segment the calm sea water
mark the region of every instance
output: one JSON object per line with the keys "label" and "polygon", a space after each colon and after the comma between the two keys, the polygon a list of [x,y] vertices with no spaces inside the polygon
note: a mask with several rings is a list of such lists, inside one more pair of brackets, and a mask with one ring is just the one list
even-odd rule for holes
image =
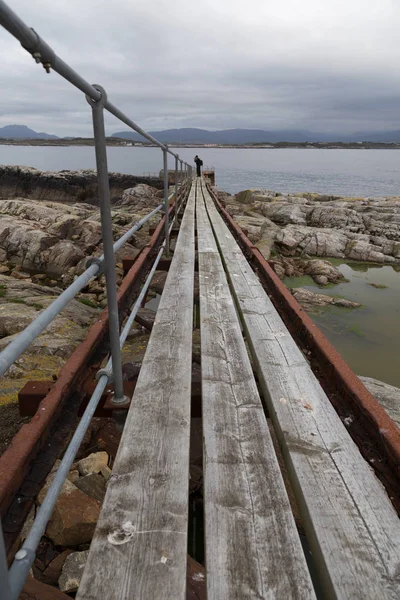
{"label": "calm sea water", "polygon": [[[236,149],[185,148],[176,150],[186,160],[192,162],[195,154],[199,154],[206,166],[213,166],[216,170],[216,182],[219,188],[233,193],[250,188],[264,188],[284,192],[310,191],[330,194],[364,196],[400,195],[400,150],[345,150],[291,149]],[[48,147],[0,146],[0,164],[32,166],[44,170],[53,170],[91,168],[95,167],[94,147]],[[146,173],[158,173],[162,166],[162,152],[157,148],[108,147],[109,170],[140,175]],[[169,169],[174,167],[174,159],[170,157]]]}

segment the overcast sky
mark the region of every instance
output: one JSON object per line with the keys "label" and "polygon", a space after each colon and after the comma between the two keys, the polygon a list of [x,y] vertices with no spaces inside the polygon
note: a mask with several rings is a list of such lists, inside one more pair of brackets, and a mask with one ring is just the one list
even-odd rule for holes
{"label": "overcast sky", "polygon": [[[166,129],[174,127],[292,129],[333,132],[353,132],[363,130],[400,129],[400,0],[166,0],[9,0],[9,6],[50,44],[59,56],[92,83],[101,84],[107,90],[109,99],[147,130]],[[0,125],[25,124],[36,130],[61,135],[91,135],[90,109],[81,93],[54,73],[47,75],[8,33],[0,27]],[[108,134],[127,129],[112,117],[107,119]]]}

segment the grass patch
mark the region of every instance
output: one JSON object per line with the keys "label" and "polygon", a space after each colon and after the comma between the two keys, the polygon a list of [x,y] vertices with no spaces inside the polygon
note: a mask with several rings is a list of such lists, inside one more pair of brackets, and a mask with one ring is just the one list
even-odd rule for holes
{"label": "grass patch", "polygon": [[98,307],[95,303],[88,299],[84,298],[78,298],[77,300],[83,304],[90,307],[94,308],[98,308]]}
{"label": "grass patch", "polygon": [[382,284],[372,282],[367,284],[377,289],[385,289],[389,287],[388,285]]}
{"label": "grass patch", "polygon": [[41,310],[45,307],[42,304],[38,303],[32,303],[32,306],[38,310]]}

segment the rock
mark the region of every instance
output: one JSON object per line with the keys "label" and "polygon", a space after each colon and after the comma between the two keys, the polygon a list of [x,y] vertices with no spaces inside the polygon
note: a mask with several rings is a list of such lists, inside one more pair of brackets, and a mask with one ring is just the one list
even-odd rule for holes
{"label": "rock", "polygon": [[324,286],[328,284],[328,279],[326,276],[322,275],[318,275],[314,277],[315,282],[319,285]]}
{"label": "rock", "polygon": [[11,274],[11,276],[17,279],[24,280],[30,280],[30,276],[29,274],[14,270]]}
{"label": "rock", "polygon": [[[97,500],[98,502],[103,503],[106,491],[106,481],[102,475],[94,473],[91,473],[78,479],[75,484],[81,491]],[[101,465],[100,470],[105,467],[105,465]]]}
{"label": "rock", "polygon": [[162,294],[168,274],[168,272],[162,271],[156,271],[151,281],[150,285],[150,289],[154,290],[157,294]]}
{"label": "rock", "polygon": [[153,327],[156,316],[156,312],[150,309],[146,308],[140,308],[137,313],[135,320],[138,324],[145,328],[147,331],[151,331]]}
{"label": "rock", "polygon": [[285,267],[280,263],[272,260],[271,265],[278,276],[280,279],[284,279],[286,275]]}
{"label": "rock", "polygon": [[383,407],[389,415],[396,423],[400,428],[400,388],[391,385],[369,377],[359,376],[360,379],[369,391],[378,401]]}
{"label": "rock", "polygon": [[[84,493],[67,479],[63,486],[55,507],[46,529],[46,536],[51,539],[55,545],[60,546],[74,547],[91,541],[101,509],[100,503]],[[38,501],[41,505],[54,476],[54,472],[48,478],[44,487],[41,491],[38,497]]]}
{"label": "rock", "polygon": [[316,307],[322,307],[330,305],[339,306],[345,308],[356,308],[362,305],[359,303],[350,301],[343,298],[337,298],[322,294],[318,294],[303,288],[296,288],[291,290],[292,293],[295,298],[301,305],[301,306],[307,310],[311,310]]}
{"label": "rock", "polygon": [[11,379],[19,379],[23,377],[25,373],[24,369],[15,364],[14,364],[9,367],[5,374],[5,377],[7,377]]}
{"label": "rock", "polygon": [[125,189],[122,195],[121,201],[116,203],[117,205],[132,206],[136,209],[144,208],[153,209],[157,207],[160,203],[160,198],[158,194],[158,190],[146,184],[139,184],[133,188]]}
{"label": "rock", "polygon": [[299,277],[306,274],[311,276],[318,285],[326,285],[329,283],[339,283],[345,279],[341,271],[329,262],[319,259],[309,259],[291,258],[283,256],[277,256],[270,260],[270,264],[281,279],[285,277]]}
{"label": "rock", "polygon": [[0,265],[0,274],[8,274],[10,272],[10,268],[6,265],[2,265],[1,267]]}
{"label": "rock", "polygon": [[34,283],[40,282],[46,280],[47,276],[44,274],[36,274],[31,277],[31,278]]}
{"label": "rock", "polygon": [[242,215],[243,216],[237,216],[235,220],[239,226],[243,231],[250,241],[254,243],[260,241],[267,226],[271,222],[269,219],[265,219],[261,217],[254,217]]}
{"label": "rock", "polygon": [[43,572],[41,576],[43,583],[50,585],[57,585],[62,571],[63,566],[67,558],[72,552],[72,550],[66,550],[62,552],[52,561],[50,563]]}
{"label": "rock", "polygon": [[79,461],[78,466],[79,471],[82,476],[87,475],[93,473],[100,473],[102,466],[108,466],[108,462],[109,458],[107,452],[101,451],[103,452],[99,452],[91,454],[87,457]]}
{"label": "rock", "polygon": [[112,471],[108,466],[104,465],[101,468],[101,473],[106,482],[109,480],[112,474]]}
{"label": "rock", "polygon": [[75,552],[69,555],[65,561],[59,581],[59,587],[62,592],[75,592],[78,590],[82,577],[85,565],[88,558],[89,550],[81,552]]}
{"label": "rock", "polygon": [[312,259],[306,262],[296,261],[296,264],[299,269],[306,274],[310,275],[319,285],[325,285],[328,283],[337,283],[344,280],[344,277],[340,270],[327,261],[316,259]]}
{"label": "rock", "polygon": [[36,580],[29,574],[27,578],[26,582],[20,595],[18,600],[70,600],[70,596],[63,593],[57,589],[53,587]]}
{"label": "rock", "polygon": [[82,249],[71,241],[67,240],[62,240],[52,246],[52,248],[42,255],[42,260],[44,259],[47,265],[46,273],[50,276],[60,276],[70,267],[75,265],[86,256]]}
{"label": "rock", "polygon": [[79,478],[79,471],[77,470],[70,470],[69,474],[68,474],[67,478],[71,483],[76,484]]}

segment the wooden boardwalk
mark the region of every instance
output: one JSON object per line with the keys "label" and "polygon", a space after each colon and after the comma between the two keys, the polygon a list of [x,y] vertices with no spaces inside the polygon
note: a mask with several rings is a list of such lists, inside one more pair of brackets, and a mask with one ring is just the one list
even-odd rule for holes
{"label": "wooden boardwalk", "polygon": [[[356,447],[217,210],[202,180],[198,179],[192,185],[174,255],[136,387],[113,472],[77,598],[81,600],[186,599],[186,571],[193,309],[196,226],[200,298],[205,533],[207,596],[209,600],[247,599],[306,600],[316,597],[267,424],[266,412],[271,419],[281,448],[313,558],[314,574],[325,598],[363,600],[400,599],[400,522],[382,486]],[[253,370],[257,375],[262,393],[261,399]]]}

